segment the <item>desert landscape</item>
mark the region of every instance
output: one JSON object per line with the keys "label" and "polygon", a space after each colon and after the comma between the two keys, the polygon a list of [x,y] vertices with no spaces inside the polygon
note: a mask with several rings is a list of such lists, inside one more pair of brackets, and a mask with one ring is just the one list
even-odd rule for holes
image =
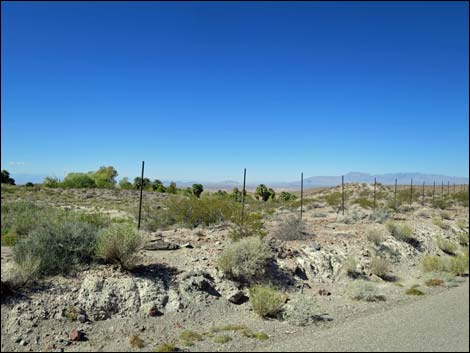
{"label": "desert landscape", "polygon": [[394,195],[394,186],[376,185],[376,206],[373,210],[374,184],[353,183],[344,185],[345,209],[343,215],[341,186],[305,190],[301,221],[299,193],[285,192],[269,196],[263,202],[263,188],[246,195],[244,220],[241,221],[242,198],[239,190],[214,192],[178,189],[175,194],[147,190],[143,192],[142,225],[140,232],[136,230],[140,190],[123,190],[119,188],[80,188],[2,185],[2,351],[249,351],[261,348],[270,349],[289,338],[333,328],[338,325],[468,285],[468,190],[464,184],[456,194],[433,195],[430,189],[410,202],[410,190],[404,185]]}

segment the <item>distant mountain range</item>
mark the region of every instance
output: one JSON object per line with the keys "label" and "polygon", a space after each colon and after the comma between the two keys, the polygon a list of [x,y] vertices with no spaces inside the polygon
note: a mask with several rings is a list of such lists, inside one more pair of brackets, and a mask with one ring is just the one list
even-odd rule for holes
{"label": "distant mountain range", "polygon": [[[469,183],[469,178],[440,175],[417,173],[400,173],[372,174],[357,172],[351,172],[344,175],[345,183],[373,183],[376,177],[378,182],[384,184],[394,184],[396,178],[398,184],[409,184],[412,178],[415,185],[425,182],[428,186],[435,181],[438,186],[441,182],[453,184],[465,184]],[[180,181],[175,180],[178,187],[188,187],[195,183],[202,183],[207,190],[231,190],[235,187],[242,188],[242,181],[227,180],[218,182]],[[304,178],[304,188],[310,188],[326,186],[333,186],[341,184],[341,176],[313,176]],[[41,183],[47,175],[35,174],[11,174],[18,185],[25,184],[26,182]],[[281,189],[296,189],[300,188],[300,180],[288,182],[267,182],[266,184],[270,187]],[[252,190],[260,183],[253,183],[247,182],[247,189]],[[163,180],[164,184],[169,184],[172,180]]]}

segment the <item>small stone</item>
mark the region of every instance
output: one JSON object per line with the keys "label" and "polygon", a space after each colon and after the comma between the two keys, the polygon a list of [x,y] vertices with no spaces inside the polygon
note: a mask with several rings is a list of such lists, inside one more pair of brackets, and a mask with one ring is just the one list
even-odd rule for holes
{"label": "small stone", "polygon": [[194,248],[193,245],[192,245],[189,243],[184,243],[186,244],[182,244],[181,247],[182,248],[190,248],[190,249]]}
{"label": "small stone", "polygon": [[82,338],[82,332],[76,329],[74,329],[70,332],[69,337],[70,341],[80,341]]}
{"label": "small stone", "polygon": [[158,317],[163,315],[164,314],[157,309],[158,308],[152,307],[149,311],[149,316],[154,317]]}
{"label": "small stone", "polygon": [[19,344],[22,346],[26,346],[27,344],[28,343],[24,340],[21,340]]}
{"label": "small stone", "polygon": [[234,291],[227,296],[227,300],[232,303],[238,305],[244,303],[248,299],[245,295],[243,291],[239,290],[235,290],[237,291]]}
{"label": "small stone", "polygon": [[80,316],[79,314],[78,320],[80,323],[84,323],[87,322],[87,318],[86,314],[81,314]]}

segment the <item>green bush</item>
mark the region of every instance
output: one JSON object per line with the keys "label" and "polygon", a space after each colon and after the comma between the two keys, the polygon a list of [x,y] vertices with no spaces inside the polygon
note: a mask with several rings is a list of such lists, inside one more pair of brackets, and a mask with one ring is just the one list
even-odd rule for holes
{"label": "green bush", "polygon": [[1,184],[4,184],[15,185],[15,181],[14,179],[10,177],[10,173],[6,170],[2,170],[1,173]]}
{"label": "green bush", "polygon": [[130,182],[129,181],[127,177],[123,177],[119,182],[119,188],[125,190],[130,190],[134,189],[134,185]]}
{"label": "green bush", "polygon": [[116,183],[116,178],[118,174],[115,168],[111,166],[108,167],[102,166],[95,172],[93,172],[89,173],[90,177],[94,180],[96,187],[101,188],[111,188],[115,187]]}
{"label": "green bush", "polygon": [[69,173],[64,179],[63,183],[62,181],[62,186],[66,188],[92,188],[96,187],[96,185],[95,181],[89,174],[81,173]]}
{"label": "green bush", "polygon": [[340,192],[332,192],[325,196],[324,199],[328,204],[330,206],[335,207],[339,207],[342,203],[342,193]]}
{"label": "green bush", "polygon": [[43,182],[44,187],[55,188],[61,187],[61,183],[59,179],[55,177],[46,177]]}
{"label": "green bush", "polygon": [[191,190],[192,188],[192,191],[193,195],[197,197],[197,198],[201,198],[200,197],[204,189],[202,184],[193,184]]}
{"label": "green bush", "polygon": [[454,255],[457,249],[457,244],[447,239],[445,239],[441,237],[438,237],[436,241],[438,247],[447,254]]}
{"label": "green bush", "polygon": [[463,246],[469,246],[469,233],[467,232],[460,232],[457,234],[458,238],[459,244]]}
{"label": "green bush", "polygon": [[440,198],[434,198],[436,199],[432,202],[432,206],[435,208],[441,209],[443,210],[447,209],[450,205],[450,201],[443,197],[438,197]]}
{"label": "green bush", "polygon": [[269,188],[269,190],[264,184],[260,184],[256,189],[255,194],[256,197],[261,199],[266,202],[269,198],[275,199],[274,198],[275,195],[273,190]]}
{"label": "green bush", "polygon": [[280,199],[284,201],[289,201],[294,200],[298,197],[297,196],[291,193],[284,191],[282,191],[280,195]]}
{"label": "green bush", "polygon": [[469,192],[467,191],[461,191],[452,195],[452,198],[456,201],[462,206],[467,207],[469,206]]}
{"label": "green bush", "polygon": [[350,202],[353,204],[357,204],[361,206],[361,207],[365,209],[369,209],[373,208],[374,205],[373,200],[371,200],[365,197],[359,197]]}
{"label": "green bush", "polygon": [[249,288],[249,294],[250,302],[254,311],[263,318],[267,318],[269,317],[274,318],[278,316],[282,311],[283,306],[286,301],[286,296],[270,286],[256,285]]}
{"label": "green bush", "polygon": [[97,227],[83,222],[75,221],[62,221],[64,222],[46,223],[33,230],[26,236],[17,241],[13,249],[15,263],[21,266],[32,258],[38,259],[40,262],[38,273],[42,275],[66,274],[75,269],[78,265],[89,263],[93,260],[96,242]]}
{"label": "green bush", "polygon": [[427,255],[422,258],[421,263],[422,268],[424,272],[441,272],[446,270],[446,266],[445,262],[441,257],[437,256]]}
{"label": "green bush", "polygon": [[136,261],[136,254],[139,248],[142,244],[142,238],[139,232],[135,228],[134,226],[127,224],[112,224],[111,226],[100,231],[97,238],[96,251],[96,256],[108,263],[118,263],[125,269],[131,269]]}
{"label": "green bush", "polygon": [[260,213],[252,212],[244,214],[243,223],[240,221],[242,220],[235,216],[234,223],[229,232],[229,236],[233,241],[237,241],[244,238],[248,237],[257,236],[262,239],[267,235],[264,224],[263,217]]}
{"label": "green bush", "polygon": [[462,276],[469,273],[469,258],[468,253],[466,254],[460,254],[456,256],[450,258],[447,267],[448,272],[458,276]]}
{"label": "green bush", "polygon": [[446,230],[450,229],[450,225],[441,220],[441,219],[436,218],[434,219],[433,220],[433,224],[441,228],[442,229]]}
{"label": "green bush", "polygon": [[441,211],[440,215],[443,220],[450,220],[452,218],[450,213],[447,211]]}
{"label": "green bush", "polygon": [[261,279],[265,275],[267,267],[272,260],[273,254],[268,244],[258,237],[246,237],[232,244],[222,252],[218,260],[218,268],[226,274],[229,278],[248,283]]}

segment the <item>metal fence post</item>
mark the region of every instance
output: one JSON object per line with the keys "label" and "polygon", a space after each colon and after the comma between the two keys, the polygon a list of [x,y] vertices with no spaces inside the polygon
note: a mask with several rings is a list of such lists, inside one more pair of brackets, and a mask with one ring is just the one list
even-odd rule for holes
{"label": "metal fence post", "polygon": [[344,187],[344,176],[342,176],[342,214],[344,215],[345,208],[345,204]]}
{"label": "metal fence post", "polygon": [[240,220],[241,225],[243,225],[244,215],[245,196],[246,191],[245,186],[246,188],[246,168],[244,168],[243,188],[242,193],[242,203],[241,218],[241,222]]}
{"label": "metal fence post", "polygon": [[422,196],[422,204],[424,207],[425,200],[424,202],[425,198],[425,181],[423,181]]}
{"label": "metal fence post", "polygon": [[434,204],[435,196],[435,185],[436,185],[434,180],[433,187],[433,191],[432,198]]}
{"label": "metal fence post", "polygon": [[374,198],[373,202],[374,201],[373,205],[374,211],[375,213],[376,207],[376,178],[374,178]]}
{"label": "metal fence post", "polygon": [[412,205],[413,188],[413,179],[411,179],[410,190],[410,205]]}
{"label": "metal fence post", "polygon": [[303,172],[301,172],[301,192],[300,213],[300,220],[302,220],[303,206]]}
{"label": "metal fence post", "polygon": [[395,182],[394,195],[394,206],[396,209],[396,205],[397,191],[397,178],[395,178]]}
{"label": "metal fence post", "polygon": [[139,206],[138,223],[138,227],[137,225],[138,230],[140,230],[141,224],[141,214],[142,206],[143,188],[144,169],[144,161],[142,161],[141,179],[140,188],[140,195]]}

